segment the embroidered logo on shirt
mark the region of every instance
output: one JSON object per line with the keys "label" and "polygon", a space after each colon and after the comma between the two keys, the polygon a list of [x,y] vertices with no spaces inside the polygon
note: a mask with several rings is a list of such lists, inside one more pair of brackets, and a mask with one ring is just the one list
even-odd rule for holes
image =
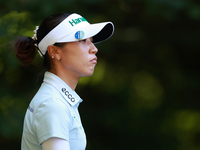
{"label": "embroidered logo on shirt", "polygon": [[70,102],[75,102],[75,98],[71,95],[73,94],[68,93],[70,92],[65,89],[67,88],[62,88],[62,92],[72,101]]}
{"label": "embroidered logo on shirt", "polygon": [[32,114],[34,111],[34,109],[30,106],[29,105],[28,109]]}

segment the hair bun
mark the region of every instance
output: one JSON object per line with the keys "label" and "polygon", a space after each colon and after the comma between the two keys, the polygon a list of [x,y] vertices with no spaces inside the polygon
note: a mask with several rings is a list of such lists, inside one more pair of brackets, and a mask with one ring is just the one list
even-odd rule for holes
{"label": "hair bun", "polygon": [[22,64],[27,65],[31,63],[35,56],[37,51],[36,52],[35,44],[34,46],[35,42],[32,38],[23,36],[23,37],[18,38],[16,42],[15,43],[16,56],[20,61]]}

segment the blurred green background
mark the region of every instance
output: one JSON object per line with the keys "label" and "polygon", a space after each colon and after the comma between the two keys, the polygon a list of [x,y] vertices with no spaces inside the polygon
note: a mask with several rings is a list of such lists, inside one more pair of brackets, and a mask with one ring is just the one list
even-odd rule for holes
{"label": "blurred green background", "polygon": [[14,40],[19,36],[28,36],[32,37],[35,26],[40,24],[45,17],[58,12],[77,12],[86,18],[89,22],[93,23],[105,21],[112,21],[115,26],[115,34],[107,41],[96,45],[99,50],[98,55],[98,63],[93,76],[81,79],[76,90],[84,101],[79,108],[81,114],[82,120],[87,136],[87,150],[196,150],[200,150],[200,102],[199,98],[200,88],[200,60],[200,0],[53,0],[0,0],[0,150],[20,150],[23,120],[27,106],[39,87],[43,79],[42,70],[42,60],[38,54],[33,63],[29,66],[25,67],[20,64],[15,57],[14,49],[12,48]]}

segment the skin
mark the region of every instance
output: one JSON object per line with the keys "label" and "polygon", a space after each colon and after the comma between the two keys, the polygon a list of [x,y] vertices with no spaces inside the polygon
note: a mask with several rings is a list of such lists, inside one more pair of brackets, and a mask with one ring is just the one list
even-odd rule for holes
{"label": "skin", "polygon": [[59,77],[71,87],[74,91],[76,87],[79,79],[82,77],[91,76],[97,63],[97,59],[96,54],[98,50],[92,42],[92,38],[87,38],[87,39],[80,41],[71,42],[67,43],[62,47],[58,47],[53,45],[48,46],[48,53],[50,57],[50,60],[51,68],[49,71],[53,73]]}
{"label": "skin", "polygon": [[44,142],[42,144],[42,149],[45,150],[70,150],[70,146],[68,141],[65,140],[60,138],[53,137],[51,138],[50,138]]}

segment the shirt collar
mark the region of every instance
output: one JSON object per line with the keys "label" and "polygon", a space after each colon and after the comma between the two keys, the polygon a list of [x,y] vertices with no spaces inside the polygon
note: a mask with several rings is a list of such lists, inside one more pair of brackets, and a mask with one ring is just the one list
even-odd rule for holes
{"label": "shirt collar", "polygon": [[54,74],[47,71],[46,73],[45,71],[44,79],[43,81],[51,85],[56,88],[59,92],[64,98],[65,100],[73,106],[77,104],[78,103],[82,102],[82,100],[77,93],[70,88],[63,80]]}

